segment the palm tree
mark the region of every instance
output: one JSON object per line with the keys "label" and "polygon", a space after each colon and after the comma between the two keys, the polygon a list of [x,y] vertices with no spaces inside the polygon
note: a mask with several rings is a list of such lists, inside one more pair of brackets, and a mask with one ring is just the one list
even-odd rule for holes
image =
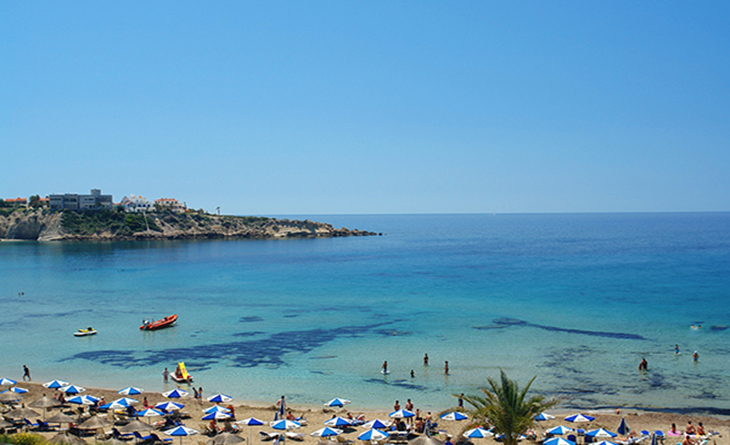
{"label": "palm tree", "polygon": [[547,400],[544,396],[538,395],[527,398],[527,393],[536,376],[532,378],[524,388],[520,389],[518,383],[509,379],[502,369],[500,382],[491,378],[487,378],[490,388],[479,389],[483,394],[472,396],[463,396],[463,400],[474,408],[467,409],[472,418],[472,425],[488,422],[494,427],[495,434],[504,434],[503,444],[508,445],[516,445],[519,437],[533,424],[535,415],[557,404],[558,400],[553,399]]}

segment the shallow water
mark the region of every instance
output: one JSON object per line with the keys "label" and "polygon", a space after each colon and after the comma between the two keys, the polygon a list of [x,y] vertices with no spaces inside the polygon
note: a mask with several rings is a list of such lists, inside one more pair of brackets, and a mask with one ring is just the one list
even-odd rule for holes
{"label": "shallow water", "polygon": [[[335,225],[384,232],[380,237],[272,241],[228,240],[97,243],[0,243],[0,307],[1,313],[0,376],[20,377],[22,364],[30,366],[36,380],[61,378],[92,386],[114,387],[135,384],[149,390],[164,390],[160,373],[182,359],[208,395],[221,390],[243,400],[274,401],[283,393],[294,404],[319,404],[336,396],[352,399],[355,407],[382,408],[411,397],[421,408],[442,409],[454,403],[453,393],[473,392],[502,369],[523,382],[536,375],[534,390],[563,398],[563,406],[606,406],[730,409],[729,333],[730,315],[730,213],[696,214],[305,216]],[[142,318],[158,318],[173,313],[181,315],[177,327],[155,332],[139,332]],[[73,330],[91,325],[100,331],[95,337],[73,338]],[[643,356],[650,362],[647,374],[636,369]],[[391,373],[385,377],[378,371],[386,359]],[[449,360],[451,375],[442,373],[445,360]],[[421,364],[424,353],[430,355],[430,367]],[[696,364],[690,357],[695,349],[701,356]],[[679,344],[683,354],[674,356],[674,343]]]}

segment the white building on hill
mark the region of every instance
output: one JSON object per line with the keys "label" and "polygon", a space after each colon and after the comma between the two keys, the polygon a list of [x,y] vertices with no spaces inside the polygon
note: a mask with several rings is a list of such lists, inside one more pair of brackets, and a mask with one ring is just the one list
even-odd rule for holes
{"label": "white building on hill", "polygon": [[183,213],[187,211],[187,209],[185,205],[177,200],[173,198],[161,198],[154,201],[155,206],[161,210],[170,210],[179,213]]}
{"label": "white building on hill", "polygon": [[120,203],[126,212],[147,212],[154,211],[153,203],[149,201],[145,198],[141,196],[132,195],[128,196],[125,196]]}

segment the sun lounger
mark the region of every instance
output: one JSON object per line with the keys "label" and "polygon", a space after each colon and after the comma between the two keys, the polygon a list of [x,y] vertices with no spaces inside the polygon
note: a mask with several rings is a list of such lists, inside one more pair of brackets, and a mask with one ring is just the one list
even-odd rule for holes
{"label": "sun lounger", "polygon": [[304,434],[302,433],[296,433],[291,431],[287,431],[286,433],[285,431],[285,437],[288,439],[300,441],[304,440]]}
{"label": "sun lounger", "polygon": [[264,431],[259,431],[260,436],[262,441],[268,441],[276,439],[278,439],[280,435],[279,433],[271,433]]}
{"label": "sun lounger", "polygon": [[168,443],[173,441],[173,438],[165,438],[163,439],[153,433],[149,433],[153,443],[158,444]]}
{"label": "sun lounger", "polygon": [[30,430],[34,430],[38,428],[39,427],[39,423],[38,422],[34,423],[27,419],[28,418],[23,418],[23,422],[25,427]]}
{"label": "sun lounger", "polygon": [[151,435],[143,436],[138,432],[134,430],[133,434],[136,439],[137,439],[137,443],[142,442],[152,442],[152,438],[153,439]]}

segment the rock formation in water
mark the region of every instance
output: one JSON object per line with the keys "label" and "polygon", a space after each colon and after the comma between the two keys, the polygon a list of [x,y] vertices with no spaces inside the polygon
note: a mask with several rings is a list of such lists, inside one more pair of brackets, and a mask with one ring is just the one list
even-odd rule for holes
{"label": "rock formation in water", "polygon": [[154,239],[233,238],[302,238],[367,236],[376,235],[376,233],[345,228],[337,229],[330,224],[312,221],[283,220],[261,217],[245,217],[209,214],[200,212],[180,213],[166,212],[142,213],[127,213],[111,210],[77,212],[73,211],[53,212],[46,210],[32,210],[25,209],[6,214],[0,214],[0,239],[17,240],[57,241],[66,240],[129,240]]}

